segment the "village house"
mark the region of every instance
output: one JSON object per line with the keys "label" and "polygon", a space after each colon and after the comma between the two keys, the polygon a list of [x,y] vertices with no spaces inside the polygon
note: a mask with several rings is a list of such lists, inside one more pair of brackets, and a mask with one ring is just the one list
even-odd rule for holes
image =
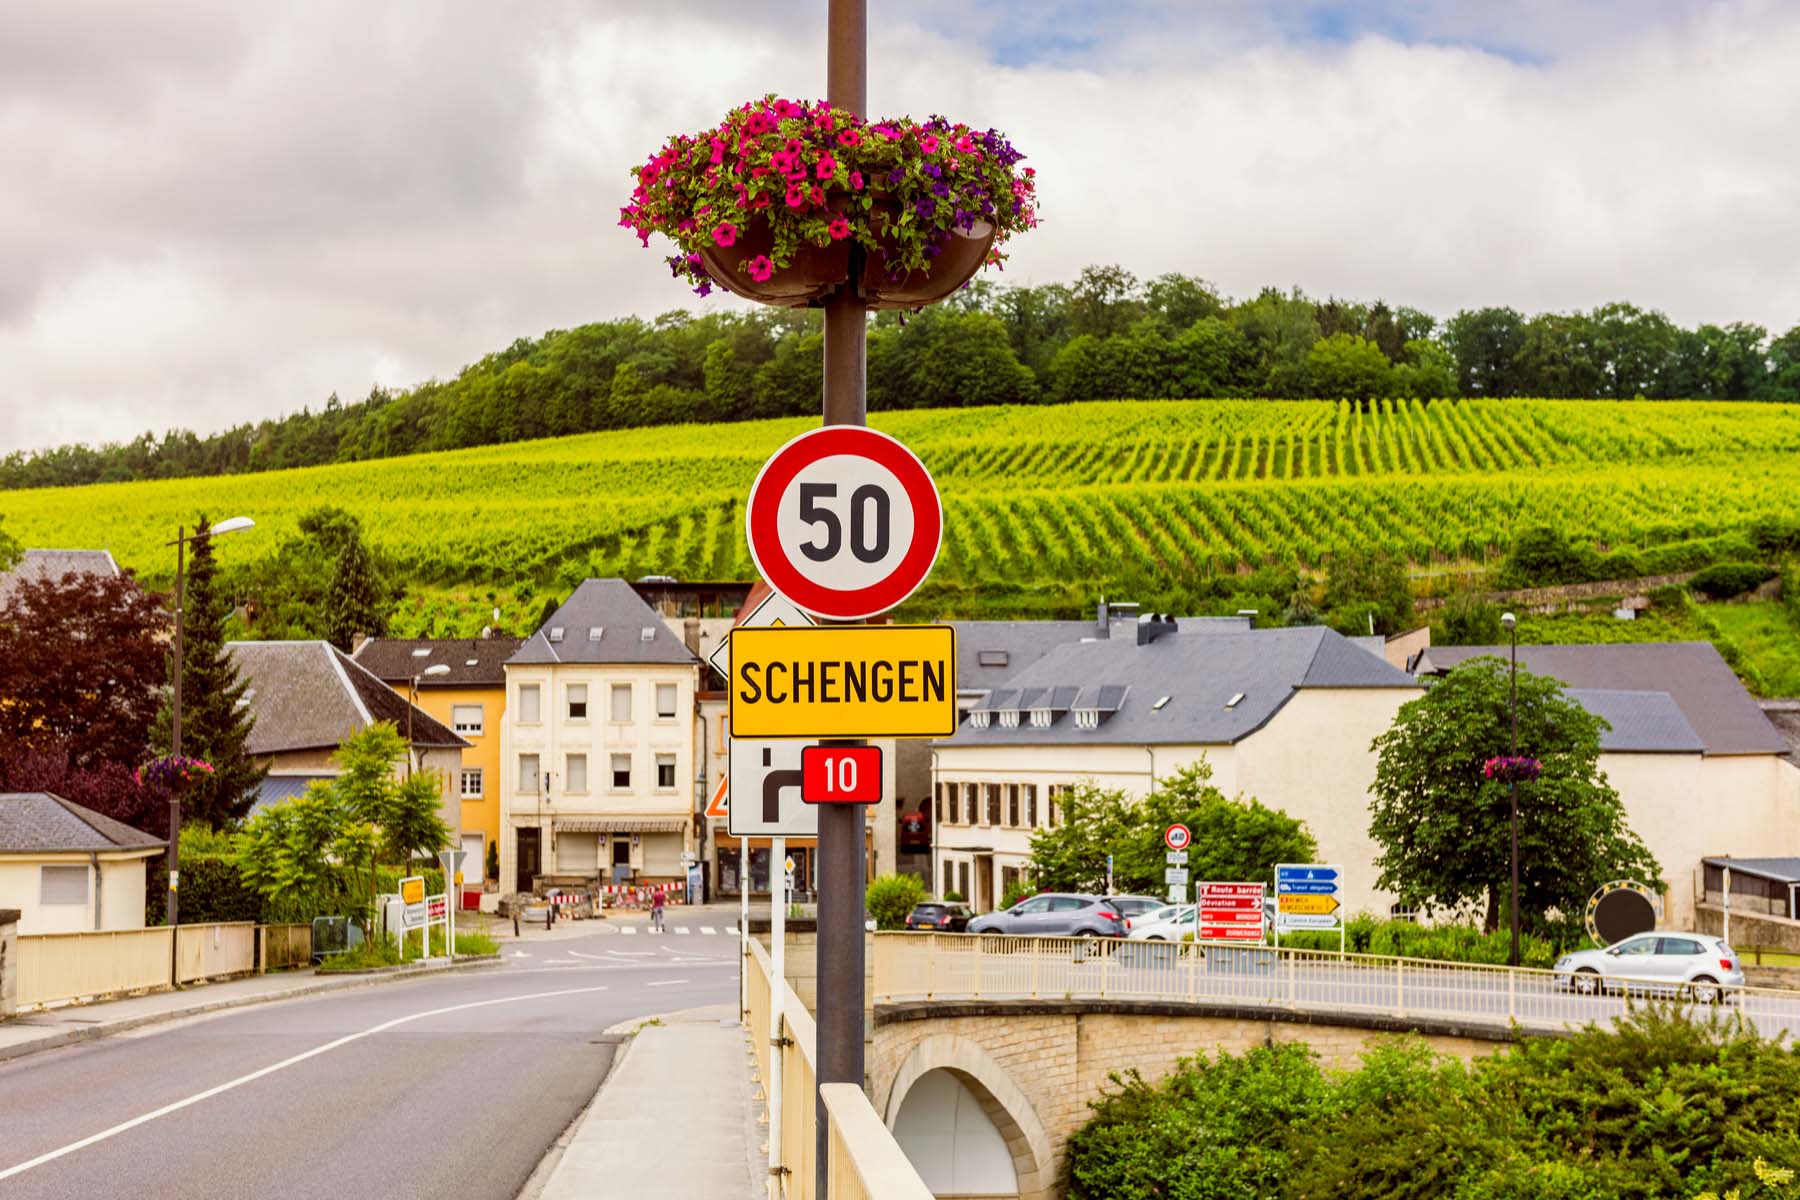
{"label": "village house", "polygon": [[23,935],[142,929],[145,925],[147,861],[163,854],[166,842],[54,794],[35,792],[0,794],[0,909],[17,909],[21,914],[16,932]]}

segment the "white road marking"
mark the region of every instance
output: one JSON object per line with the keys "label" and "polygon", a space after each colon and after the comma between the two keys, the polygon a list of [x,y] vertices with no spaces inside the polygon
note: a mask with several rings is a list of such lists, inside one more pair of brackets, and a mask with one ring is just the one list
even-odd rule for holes
{"label": "white road marking", "polygon": [[734,936],[738,936],[738,930],[736,926],[727,926],[724,931],[726,935]]}
{"label": "white road marking", "polygon": [[635,926],[625,926],[620,928],[619,933],[626,935],[635,935],[638,931]]}
{"label": "white road marking", "polygon": [[651,987],[658,986],[667,986],[688,983],[688,980],[683,979],[677,980],[654,981],[646,983],[645,986]]}
{"label": "white road marking", "polygon": [[716,935],[716,928],[709,926],[702,926],[700,929],[700,933],[704,935]]}
{"label": "white road marking", "polygon": [[686,935],[690,933],[689,927],[685,926],[674,927],[673,932],[679,935]]}
{"label": "white road marking", "polygon": [[519,950],[512,951],[511,958],[518,959],[524,959],[532,957],[530,954]]}
{"label": "white road marking", "polygon": [[8,1179],[115,1136],[343,1046],[412,1022],[439,1015],[516,1002],[592,993],[608,989],[604,985],[503,997],[454,1005],[406,1015],[339,1038],[237,1078],[207,1089],[0,1171],[0,1180]]}
{"label": "white road marking", "polygon": [[658,952],[656,951],[607,951],[606,953],[610,955],[635,957],[654,957]]}

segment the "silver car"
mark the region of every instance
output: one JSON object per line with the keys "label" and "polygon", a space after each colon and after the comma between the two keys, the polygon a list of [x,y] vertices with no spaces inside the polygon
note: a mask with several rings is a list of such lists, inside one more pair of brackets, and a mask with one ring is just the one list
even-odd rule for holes
{"label": "silver car", "polygon": [[1565,955],[1553,965],[1561,983],[1577,993],[1589,995],[1613,992],[1685,994],[1704,1002],[1717,1002],[1729,991],[1746,985],[1741,961],[1732,948],[1718,937],[1696,933],[1656,931],[1633,936],[1605,949],[1586,950]]}

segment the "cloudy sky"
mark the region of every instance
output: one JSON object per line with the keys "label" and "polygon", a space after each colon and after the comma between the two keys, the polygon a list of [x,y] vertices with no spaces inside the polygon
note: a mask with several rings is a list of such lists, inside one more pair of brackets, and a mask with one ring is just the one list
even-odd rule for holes
{"label": "cloudy sky", "polygon": [[[782,5],[694,0],[486,3],[6,0],[0,25],[0,452],[181,426],[203,430],[443,375],[523,334],[695,303],[615,220],[635,164],[670,131],[701,127],[749,95],[823,92],[823,1]],[[1237,296],[1269,283],[1414,305],[1442,315],[1482,302],[1558,310],[1629,298],[1686,323],[1745,319],[1782,331],[1800,322],[1800,4],[1789,0],[1263,0],[874,0],[869,99],[873,115],[937,112],[1007,132],[1039,169],[1045,225],[1019,243],[1005,280],[1049,283],[1095,261],[1200,274]]]}

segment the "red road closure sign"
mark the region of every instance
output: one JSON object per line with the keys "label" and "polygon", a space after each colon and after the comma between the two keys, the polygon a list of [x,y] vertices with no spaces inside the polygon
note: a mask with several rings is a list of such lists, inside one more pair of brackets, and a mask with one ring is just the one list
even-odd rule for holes
{"label": "red road closure sign", "polygon": [[1261,941],[1264,933],[1263,921],[1264,915],[1263,901],[1265,884],[1259,883],[1235,883],[1205,882],[1197,885],[1196,898],[1198,909],[1198,937],[1202,940]]}
{"label": "red road closure sign", "polygon": [[764,465],[752,487],[746,513],[748,543],[758,571],[771,587],[802,609],[824,619],[854,621],[878,615],[898,605],[925,580],[938,553],[944,524],[936,486],[916,455],[892,437],[860,426],[827,426],[804,433],[782,446]]}
{"label": "red road closure sign", "polygon": [[802,774],[801,795],[803,802],[813,804],[831,803],[876,804],[882,797],[882,754],[880,746],[814,746],[806,746],[801,753]]}
{"label": "red road closure sign", "polygon": [[1168,827],[1165,832],[1165,843],[1170,850],[1184,850],[1189,846],[1191,839],[1190,829],[1179,822]]}

